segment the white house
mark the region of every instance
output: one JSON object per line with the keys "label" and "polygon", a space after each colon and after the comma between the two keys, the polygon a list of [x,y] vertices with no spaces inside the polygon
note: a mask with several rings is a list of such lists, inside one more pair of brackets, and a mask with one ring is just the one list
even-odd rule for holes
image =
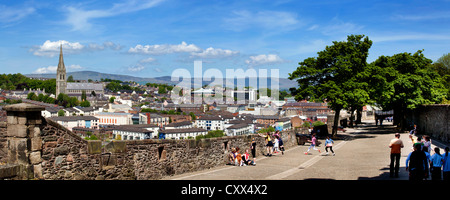
{"label": "white house", "polygon": [[132,114],[130,113],[117,113],[103,112],[99,112],[94,115],[99,119],[99,124],[100,126],[109,125],[128,125],[132,124]]}
{"label": "white house", "polygon": [[60,117],[51,117],[47,119],[49,119],[56,122],[60,124],[66,128],[70,130],[74,127],[93,128],[94,129],[98,128],[99,123],[99,119],[97,117],[91,116],[64,116]]}
{"label": "white house", "polygon": [[251,130],[253,130],[253,124],[241,123],[239,124],[235,124],[226,128],[225,132],[227,136],[232,136],[243,135],[252,133]]}
{"label": "white house", "polygon": [[188,121],[182,121],[184,122],[171,123],[165,126],[166,131],[168,129],[180,129],[193,128],[193,126],[192,122]]}
{"label": "white house", "polygon": [[224,130],[224,122],[221,117],[217,116],[202,116],[201,118],[196,120],[195,124],[197,128],[201,128],[207,130],[207,131],[212,130]]}
{"label": "white house", "polygon": [[207,130],[199,128],[188,128],[186,129],[169,129],[161,130],[160,133],[160,138],[169,139],[181,139],[194,138],[199,135],[205,135],[209,132]]}

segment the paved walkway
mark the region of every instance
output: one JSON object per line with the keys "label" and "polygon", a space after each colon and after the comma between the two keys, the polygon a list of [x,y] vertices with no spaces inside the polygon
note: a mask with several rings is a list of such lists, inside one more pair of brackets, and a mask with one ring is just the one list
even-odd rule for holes
{"label": "paved walkway", "polygon": [[[405,169],[405,161],[407,156],[411,151],[412,143],[408,137],[408,133],[402,133],[400,138],[404,143],[405,147],[402,150],[399,178],[389,178],[390,148],[388,147],[390,140],[394,138],[394,127],[388,123],[384,123],[383,127],[376,127],[373,123],[367,122],[357,128],[347,128],[346,133],[338,132],[341,139],[336,139],[333,149],[337,155],[326,154],[323,144],[319,147],[321,153],[311,150],[309,154],[305,156],[304,152],[308,149],[309,145],[303,145],[292,147],[286,150],[284,155],[276,154],[271,157],[259,156],[256,161],[256,166],[245,166],[239,167],[226,165],[206,170],[169,177],[165,178],[169,180],[306,180],[319,179],[348,180],[408,180],[408,173]],[[441,146],[443,153],[443,146]]]}

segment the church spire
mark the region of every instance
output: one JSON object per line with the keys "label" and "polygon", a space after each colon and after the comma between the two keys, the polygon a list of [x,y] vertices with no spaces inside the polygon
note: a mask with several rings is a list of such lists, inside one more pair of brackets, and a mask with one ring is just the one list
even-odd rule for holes
{"label": "church spire", "polygon": [[66,69],[64,63],[62,49],[62,43],[60,46],[60,52],[59,61],[56,74],[56,96],[57,96],[61,93],[66,93],[67,80],[66,73]]}
{"label": "church spire", "polygon": [[59,71],[64,69],[65,72],[65,67],[63,57],[62,48],[62,44],[60,44],[60,52],[59,59],[58,68],[57,70]]}

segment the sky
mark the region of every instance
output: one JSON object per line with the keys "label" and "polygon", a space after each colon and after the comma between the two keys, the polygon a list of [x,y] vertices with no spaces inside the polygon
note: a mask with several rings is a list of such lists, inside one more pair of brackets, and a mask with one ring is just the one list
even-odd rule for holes
{"label": "sky", "polygon": [[279,69],[279,76],[285,78],[298,67],[298,63],[309,57],[316,57],[318,52],[323,50],[334,41],[344,41],[350,34],[362,34],[367,36],[374,42],[369,51],[368,62],[372,62],[382,55],[388,56],[405,52],[414,53],[418,50],[424,50],[424,55],[434,61],[443,55],[450,52],[450,0],[415,0],[401,1],[379,0],[375,1],[343,0],[338,1],[332,0],[303,1],[299,0],[245,0],[123,0],[111,1],[91,0],[61,1],[57,0],[37,1],[1,0],[0,5],[0,74],[19,73],[25,74],[36,73],[55,73],[58,62],[59,46],[63,46],[65,66],[68,72],[85,70],[142,77],[171,76],[176,69],[186,69],[193,74],[194,61],[202,61],[202,69],[220,69],[225,74],[225,69]]}

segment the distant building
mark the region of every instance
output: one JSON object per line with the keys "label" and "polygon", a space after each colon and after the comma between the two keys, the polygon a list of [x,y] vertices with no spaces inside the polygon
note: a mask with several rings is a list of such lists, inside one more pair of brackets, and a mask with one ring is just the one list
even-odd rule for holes
{"label": "distant building", "polygon": [[180,129],[193,128],[193,126],[192,122],[188,121],[181,121],[183,122],[171,123],[165,126],[165,128],[166,130],[171,129]]}
{"label": "distant building", "polygon": [[60,93],[68,94],[66,95],[73,96],[77,96],[80,100],[83,91],[85,92],[88,97],[93,91],[97,95],[103,96],[104,92],[104,89],[103,84],[91,83],[83,83],[67,82],[67,78],[66,69],[64,63],[62,49],[62,45],[60,45],[60,52],[59,61],[57,69],[56,82],[56,96],[57,98]]}
{"label": "distant building", "polygon": [[202,116],[201,118],[196,120],[195,124],[197,128],[200,128],[208,130],[206,131],[213,130],[224,130],[224,122],[222,118],[218,116]]}
{"label": "distant building", "polygon": [[47,118],[58,123],[70,130],[75,127],[91,128],[94,129],[98,128],[99,123],[99,119],[97,117],[91,116],[65,116],[61,117],[53,117]]}
{"label": "distant building", "polygon": [[231,126],[228,127],[225,131],[227,136],[231,136],[244,135],[252,133],[253,128],[253,124],[241,123],[239,124],[235,124]]}
{"label": "distant building", "polygon": [[130,125],[114,126],[112,127],[113,131],[113,137],[114,139],[127,140],[134,140],[151,139],[157,136],[158,134],[159,127],[155,125],[151,124],[142,124],[140,125]]}
{"label": "distant building", "polygon": [[194,138],[199,135],[205,135],[209,132],[207,130],[199,128],[188,128],[184,129],[169,129],[161,130],[159,135],[159,139],[181,139]]}
{"label": "distant building", "polygon": [[130,113],[117,113],[103,112],[99,112],[94,115],[99,119],[99,126],[118,125],[128,125],[133,124],[132,119],[132,114]]}

